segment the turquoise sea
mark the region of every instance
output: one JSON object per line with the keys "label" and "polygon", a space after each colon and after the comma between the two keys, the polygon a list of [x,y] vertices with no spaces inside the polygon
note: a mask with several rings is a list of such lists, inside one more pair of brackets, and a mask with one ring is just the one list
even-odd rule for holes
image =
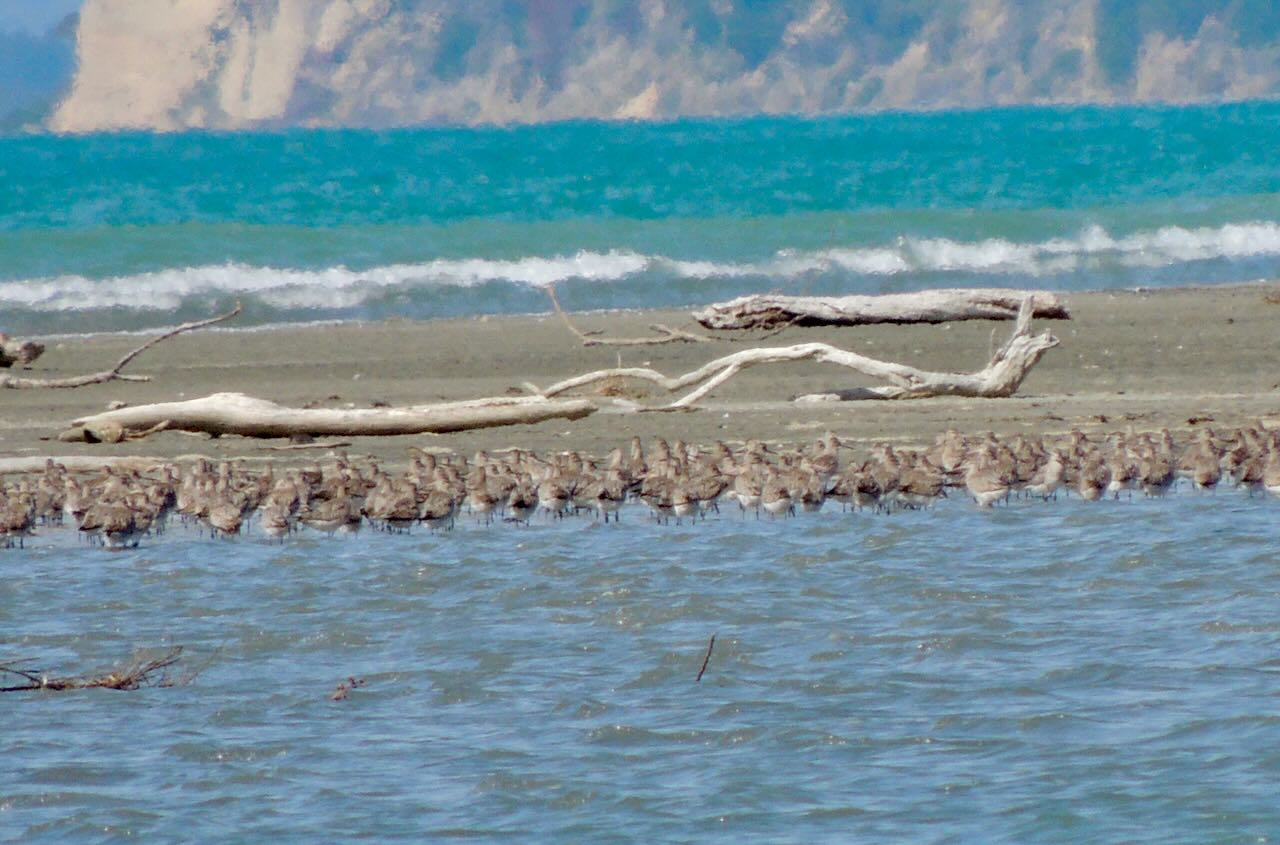
{"label": "turquoise sea", "polygon": [[[668,842],[1267,842],[1280,835],[1280,504],[1227,488],[1150,500],[1027,502],[982,512],[956,495],[925,512],[807,514],[784,520],[741,518],[736,508],[697,524],[657,526],[635,505],[609,526],[584,518],[485,527],[463,517],[454,532],[265,538],[258,530],[217,542],[181,523],[131,550],[110,552],[51,528],[0,554],[0,662],[78,675],[182,644],[190,683],[161,689],[0,694],[0,841],[7,842]],[[1280,103],[1189,108],[1030,109],[918,115],[466,129],[0,138],[0,329],[22,335],[150,328],[245,301],[244,324],[542,311],[549,282],[574,309],[694,304],[749,291],[855,292],[988,283],[1069,290],[1245,281],[1280,277]],[[339,702],[329,694],[350,676],[365,682]]]}
{"label": "turquoise sea", "polygon": [[546,310],[542,285],[556,282],[567,307],[578,309],[686,305],[761,289],[827,293],[988,284],[1069,290],[1239,281],[1276,276],[1280,267],[1280,103],[1249,103],[1195,108],[1050,108],[807,119],[687,120],[671,123],[574,123],[516,128],[282,132],[271,134],[116,134],[81,137],[15,136],[0,140],[0,330],[29,334],[151,327],[210,312],[241,298],[249,311],[241,324],[322,319],[413,318]]}

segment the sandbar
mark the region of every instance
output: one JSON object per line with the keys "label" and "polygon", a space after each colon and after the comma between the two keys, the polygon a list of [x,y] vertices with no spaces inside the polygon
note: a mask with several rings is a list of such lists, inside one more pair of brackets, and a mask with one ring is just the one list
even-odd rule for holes
{"label": "sandbar", "polygon": [[[762,366],[744,371],[705,400],[699,410],[685,413],[624,413],[604,395],[601,411],[587,418],[438,435],[351,438],[345,452],[394,464],[406,461],[413,448],[462,453],[510,448],[602,454],[635,436],[701,443],[758,440],[805,444],[829,430],[855,444],[883,441],[906,445],[927,443],[943,431],[1045,434],[1170,429],[1181,437],[1197,426],[1280,425],[1280,284],[1260,284],[1068,294],[1071,321],[1037,321],[1036,331],[1051,330],[1061,341],[1029,375],[1017,396],[1005,399],[937,399],[796,404],[793,395],[875,383],[839,367],[808,362]],[[303,461],[321,459],[324,450],[277,450],[288,441],[161,432],[138,441],[115,444],[67,444],[56,437],[73,419],[104,410],[113,402],[142,404],[236,391],[294,406],[357,407],[416,404],[521,393],[524,382],[542,386],[579,373],[615,366],[648,366],[675,375],[742,348],[822,341],[874,357],[932,370],[971,371],[984,366],[993,341],[1005,338],[1012,323],[986,322],[829,328],[792,327],[766,338],[738,333],[712,343],[631,347],[583,346],[553,314],[414,321],[396,320],[199,331],[168,340],[136,359],[126,371],[153,377],[146,383],[117,382],[65,390],[0,390],[0,455],[7,457],[62,455],[208,456]],[[144,339],[137,334],[95,334],[49,339],[47,352],[24,375],[52,378],[102,370]],[[624,311],[572,315],[579,327],[614,336],[642,336],[655,321],[698,331],[686,311]],[[625,387],[626,397],[656,405],[665,397],[639,382]]]}

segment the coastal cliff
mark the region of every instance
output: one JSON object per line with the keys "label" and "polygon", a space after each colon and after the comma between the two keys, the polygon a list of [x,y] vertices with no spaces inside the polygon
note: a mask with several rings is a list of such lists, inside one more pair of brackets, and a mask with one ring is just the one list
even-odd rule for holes
{"label": "coastal cliff", "polygon": [[910,0],[369,0],[85,0],[76,31],[77,68],[68,93],[52,111],[46,126],[57,133],[139,128],[159,130],[534,122],[580,118],[664,119],[688,115],[807,114],[1047,103],[1186,102],[1274,97],[1280,92],[1280,10],[1269,0],[963,0],[947,4]]}

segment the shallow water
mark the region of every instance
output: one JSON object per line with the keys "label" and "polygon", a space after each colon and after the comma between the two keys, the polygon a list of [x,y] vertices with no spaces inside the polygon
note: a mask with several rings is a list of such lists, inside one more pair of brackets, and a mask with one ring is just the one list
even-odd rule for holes
{"label": "shallow water", "polygon": [[[350,838],[655,842],[755,838],[773,841],[1255,841],[1280,829],[1274,786],[1280,778],[1280,636],[1275,501],[1225,492],[1098,504],[1017,502],[989,513],[952,499],[927,512],[843,515],[837,506],[792,520],[742,519],[735,512],[694,525],[657,527],[636,507],[608,527],[583,520],[485,527],[462,521],[453,533],[302,535],[280,546],[253,535],[217,543],[181,527],[126,553],[87,547],[65,532],[32,539],[26,549],[0,552],[0,653],[67,675],[115,665],[142,648],[187,647],[180,669],[203,669],[187,686],[5,696],[0,836],[29,841],[220,840],[306,842]],[[342,702],[328,696],[349,675],[366,681]],[[703,680],[694,681],[715,635]]]}

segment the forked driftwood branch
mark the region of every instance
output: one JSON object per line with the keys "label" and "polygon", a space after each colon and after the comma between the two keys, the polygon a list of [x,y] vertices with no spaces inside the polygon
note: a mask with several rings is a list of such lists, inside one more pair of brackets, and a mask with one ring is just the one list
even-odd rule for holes
{"label": "forked driftwood branch", "polygon": [[706,328],[718,330],[767,329],[790,325],[804,326],[933,323],[972,320],[1011,320],[1016,318],[1023,303],[1028,299],[1032,301],[1035,317],[1046,319],[1070,319],[1069,312],[1062,298],[1050,292],[992,288],[957,289],[930,290],[914,293],[833,297],[792,296],[772,294],[746,296],[708,306],[693,313],[694,319]]}
{"label": "forked driftwood branch", "polygon": [[599,333],[581,331],[572,323],[560,304],[553,285],[547,285],[546,290],[556,313],[570,332],[580,339],[583,346],[607,345],[612,346],[633,346],[654,345],[677,342],[686,342],[703,343],[710,342],[710,338],[660,324],[651,324],[649,328],[659,334],[655,337],[635,338],[607,338],[595,336]]}
{"label": "forked driftwood branch", "polygon": [[58,691],[97,688],[121,690],[134,690],[148,686],[167,687],[189,682],[195,675],[176,681],[169,677],[167,670],[178,662],[183,651],[183,646],[175,646],[162,656],[148,660],[136,659],[125,668],[102,675],[90,676],[52,677],[38,669],[22,668],[21,663],[0,665],[0,674],[22,678],[22,683],[0,687],[0,692],[43,691]]}
{"label": "forked driftwood branch", "polygon": [[1038,335],[1030,334],[1033,301],[1027,297],[1018,313],[1013,334],[991,357],[985,368],[973,373],[931,372],[897,363],[881,361],[823,343],[807,343],[775,348],[753,348],[722,357],[682,376],[670,377],[650,368],[619,368],[597,371],[567,379],[535,392],[544,397],[551,397],[607,379],[630,378],[650,382],[670,392],[695,388],[671,403],[653,410],[678,410],[690,408],[742,370],[762,364],[811,360],[842,366],[890,383],[881,387],[856,388],[799,397],[796,401],[818,401],[868,399],[903,399],[939,396],[1006,397],[1016,392],[1027,374],[1047,350],[1057,346],[1059,341],[1048,332]]}
{"label": "forked driftwood branch", "polygon": [[205,327],[231,319],[242,312],[242,304],[238,303],[230,312],[210,318],[186,323],[175,327],[135,348],[123,357],[110,369],[85,375],[61,378],[23,378],[0,373],[0,388],[19,389],[54,388],[73,388],[119,380],[140,382],[151,381],[149,376],[122,374],[122,370],[137,356],[161,342],[182,333]]}
{"label": "forked driftwood branch", "polygon": [[554,418],[578,419],[594,412],[597,406],[585,399],[569,399],[554,401],[541,397],[500,397],[418,406],[361,409],[292,408],[239,393],[220,393],[197,399],[128,407],[77,419],[58,438],[65,442],[117,442],[162,430],[178,430],[216,435],[233,435],[262,438],[281,438],[299,435],[322,436],[386,436],[428,433],[441,433],[505,425],[531,424]]}

